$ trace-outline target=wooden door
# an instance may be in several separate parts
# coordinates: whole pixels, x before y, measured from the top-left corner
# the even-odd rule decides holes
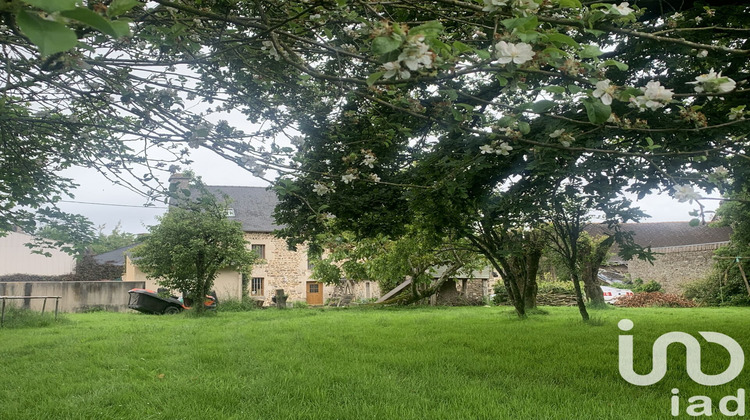
[[[319,282],[306,282],[306,302],[310,305],[323,305],[323,283]]]

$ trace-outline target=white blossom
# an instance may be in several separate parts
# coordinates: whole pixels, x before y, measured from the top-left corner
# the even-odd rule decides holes
[[[539,4],[534,0],[515,0],[514,4],[515,8],[520,9],[525,17],[527,13],[536,13],[539,8]]]
[[[280,56],[277,51],[272,41],[268,40],[264,40],[266,41],[262,41],[262,45],[261,50],[268,51],[269,56],[270,56],[276,60],[280,60]]]
[[[290,139],[291,144],[297,147],[301,147],[305,142],[305,141],[304,137],[300,136],[292,136]]]
[[[489,154],[494,153],[494,148],[490,145],[482,145],[481,147],[480,145],[481,154]]]
[[[348,184],[354,181],[358,177],[354,174],[352,173],[348,173],[344,175],[343,175],[341,179],[345,184]]]
[[[520,43],[506,43],[505,41],[501,41],[495,45],[495,52],[499,63],[504,64],[512,62],[519,65],[531,60],[535,54],[532,49],[531,45],[522,42]]]
[[[700,24],[702,22],[703,18],[699,16],[698,16],[694,18],[696,24]]]
[[[364,154],[362,165],[370,168],[374,168],[374,164],[376,163],[377,159],[375,155],[370,151],[362,150],[363,156]]]
[[[507,6],[507,0],[483,0],[484,2],[484,6],[482,10],[485,11],[489,12],[493,12],[499,9],[503,6]]]
[[[509,155],[509,152],[513,150],[513,147],[506,142],[498,143],[494,142],[489,145],[484,145],[480,146],[481,154],[488,154],[505,155]]]
[[[565,129],[559,129],[554,131],[548,136],[551,138],[557,138],[561,136],[565,131]]]
[[[346,26],[343,30],[346,35],[350,37],[355,38],[359,37],[359,35],[357,31],[354,28]]]
[[[699,194],[695,191],[691,185],[679,185],[675,187],[675,191],[674,198],[681,202],[691,202],[701,198]]]
[[[381,181],[381,178],[376,174],[370,174],[369,177],[371,181],[376,182],[376,183]]]
[[[600,98],[603,104],[607,105],[611,105],[615,91],[616,87],[610,85],[610,80],[606,79],[596,83],[596,88],[593,92],[593,96],[596,98]]]
[[[707,57],[708,53],[708,51],[704,49],[702,50],[701,50],[696,54],[698,58],[703,58]]]
[[[723,165],[714,169],[714,174],[720,178],[725,178],[729,175],[729,171]]]
[[[630,3],[626,2],[620,3],[622,4],[612,6],[612,9],[621,15],[624,16],[628,15],[634,12],[633,8],[628,7]]]
[[[386,79],[399,75],[397,76],[402,79],[407,79],[410,77],[410,73],[407,69],[402,69],[400,64],[397,60],[392,62],[388,62],[383,65],[386,71],[383,77]]]
[[[740,105],[738,106],[730,109],[730,113],[728,114],[728,118],[731,122],[732,121],[740,119],[744,119],[747,113],[745,110],[746,106],[744,105]]]
[[[313,187],[313,191],[320,196],[322,196],[332,191],[332,189],[324,184],[316,182]]]
[[[398,57],[398,61],[402,62],[403,65],[412,71],[416,71],[421,68],[431,68],[433,61],[433,55],[428,45],[424,43],[424,36],[421,35],[414,38],[402,51]]]
[[[665,102],[671,101],[673,96],[673,90],[661,86],[660,82],[656,81],[651,81],[647,83],[646,88],[641,88],[643,91],[647,99],[658,101]]]
[[[630,105],[641,110],[648,108],[654,111],[665,106],[669,102],[672,100],[673,94],[673,90],[664,88],[658,81],[651,81],[647,83],[646,87],[641,89],[644,94],[643,96],[633,97],[630,98]]]
[[[549,134],[549,138],[557,138],[564,147],[568,147],[572,144],[570,143],[575,140],[574,136],[570,133],[567,133],[565,129],[558,129]]]
[[[732,79],[727,77],[723,77],[720,72],[716,73],[713,68],[708,73],[697,76],[693,82],[686,82],[689,84],[696,84],[694,90],[698,93],[704,92],[711,93],[726,93],[735,89],[737,83]]]
[[[503,142],[496,148],[495,153],[499,155],[509,155],[509,152],[513,150],[513,147],[511,146],[506,142]]]

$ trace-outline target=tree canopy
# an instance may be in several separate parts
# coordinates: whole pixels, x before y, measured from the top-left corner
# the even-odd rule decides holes
[[[3,141],[14,146],[1,152],[13,171],[35,174],[28,178],[0,176],[4,221],[29,221],[28,213],[12,213],[19,206],[40,208],[71,188],[70,181],[54,177],[55,170],[72,165],[91,165],[135,187],[158,185],[158,172],[188,162],[190,147],[209,148],[260,176],[270,168],[282,173],[277,188],[282,201],[277,213],[292,246],[328,230],[349,231],[361,237],[382,233],[398,235],[416,219],[443,235],[472,234],[489,213],[503,219],[500,225],[524,227],[549,205],[552,193],[574,182],[595,207],[620,206],[617,196],[625,190],[643,196],[654,190],[667,191],[679,200],[700,202],[697,188],[728,193],[744,190],[748,177],[746,93],[750,52],[747,5],[741,0],[655,0],[585,3],[579,0],[285,1],[152,1],[115,0],[108,4],[76,1],[20,0],[2,3],[6,24],[0,30],[0,43],[6,52],[0,118]],[[241,113],[247,124],[230,124],[226,112]],[[7,154],[27,146],[33,153]]]
[[[150,278],[155,278],[159,284],[173,290],[185,292],[196,304],[196,308],[200,313],[204,308],[199,302],[208,294],[219,271],[228,267],[243,273],[249,273],[257,255],[247,248],[240,222],[227,219],[227,205],[198,185],[198,197],[183,197],[175,202],[167,214],[160,218],[160,224],[149,228],[150,234],[142,244],[134,248],[131,253],[135,264]]]

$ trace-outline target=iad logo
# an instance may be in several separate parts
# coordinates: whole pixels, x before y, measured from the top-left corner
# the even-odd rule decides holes
[[[653,345],[652,361],[652,372],[642,375],[635,373],[633,369],[633,335],[619,335],[619,370],[622,377],[631,384],[642,386],[652,385],[658,382],[665,376],[667,369],[667,347],[673,343],[680,343],[684,345],[686,350],[686,369],[690,378],[697,383],[707,386],[714,386],[726,384],[737,377],[742,371],[744,364],[744,351],[735,340],[724,334],[713,332],[698,332],[708,342],[722,345],[730,354],[730,364],[724,372],[714,375],[705,375],[701,369],[701,346],[697,339],[685,332],[670,332],[659,336]],[[634,325],[632,320],[624,319],[618,322],[618,327],[623,331],[630,331]]]
[[[703,373],[701,366],[701,345],[695,337],[683,332],[670,332],[662,335],[654,342],[652,350],[652,368],[650,373],[642,375],[635,372],[633,368],[633,335],[619,335],[619,372],[626,381],[634,385],[641,386],[653,385],[663,379],[667,370],[667,349],[670,344],[677,343],[684,345],[686,353],[686,370],[690,378],[697,383],[706,386],[714,386],[726,384],[736,378],[742,371],[744,364],[744,352],[740,345],[732,338],[724,334],[713,332],[698,332],[707,342],[721,345],[728,351],[730,358],[729,366],[722,373],[711,375]],[[732,395],[721,398],[719,402],[719,411],[723,414],[729,416],[745,416],[745,389],[738,389],[736,396]],[[713,404],[710,397],[698,395],[687,399],[689,405],[684,412],[690,416],[711,416]],[[671,414],[677,417],[680,413],[680,403],[679,390],[675,388],[672,392],[671,403]],[[631,320],[623,319],[617,324],[621,331],[631,331],[634,325]],[[735,405],[735,409],[728,408],[730,404]]]

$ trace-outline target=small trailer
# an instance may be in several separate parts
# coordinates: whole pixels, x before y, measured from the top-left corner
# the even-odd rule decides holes
[[[153,314],[176,314],[182,311],[191,309],[184,300],[173,296],[164,296],[157,292],[150,290],[138,288],[129,290],[129,296],[128,308],[144,313]],[[206,308],[216,310],[217,302],[214,292],[213,296],[207,295],[204,304]]]

